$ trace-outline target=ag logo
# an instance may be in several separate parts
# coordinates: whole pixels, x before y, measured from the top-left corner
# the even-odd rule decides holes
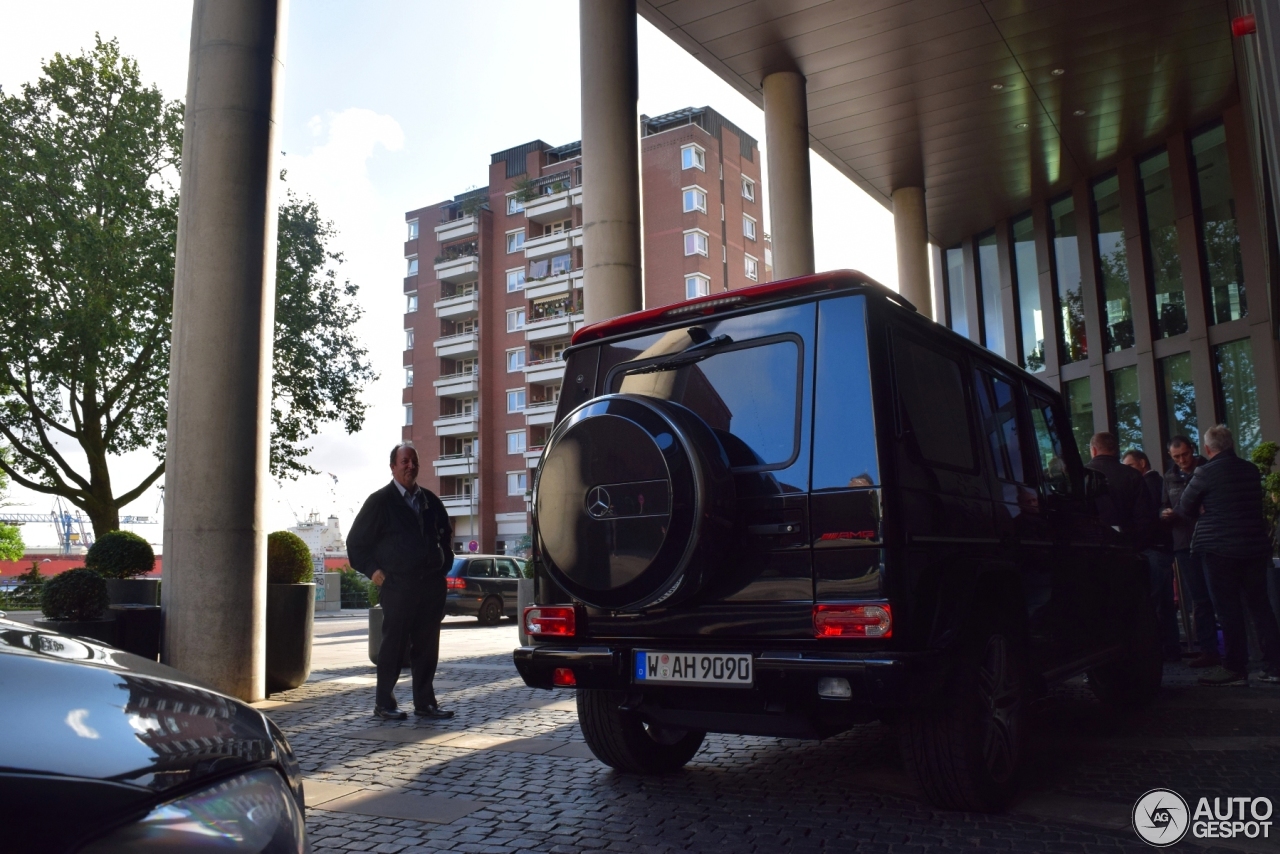
[[[598,486],[591,489],[587,495],[586,501],[588,514],[596,519],[602,519],[612,515],[613,511],[610,495],[604,487]]]
[[[1178,843],[1186,834],[1190,824],[1190,817],[1186,801],[1173,790],[1158,788],[1149,791],[1139,798],[1133,809],[1132,822],[1135,831],[1143,841],[1155,847],[1166,847]]]

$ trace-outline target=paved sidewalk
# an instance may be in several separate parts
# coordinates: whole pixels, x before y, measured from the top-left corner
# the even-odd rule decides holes
[[[469,619],[451,618],[444,623],[438,690],[442,705],[457,712],[457,718],[439,724],[378,722],[372,719],[373,669],[367,658],[364,614],[318,622],[312,679],[262,704],[290,737],[308,777],[308,829],[315,851],[430,852],[644,852],[923,851],[939,847],[1038,851],[1149,850],[1129,827],[1135,799],[1153,787],[1169,787],[1187,798],[1265,796],[1280,802],[1280,689],[1209,689],[1194,687],[1194,673],[1181,665],[1167,665],[1164,697],[1150,711],[1116,718],[1095,701],[1081,679],[1062,687],[1034,706],[1031,769],[1026,795],[1004,816],[939,812],[925,804],[901,765],[890,728],[875,723],[821,743],[713,734],[684,772],[658,779],[620,775],[593,759],[578,730],[572,691],[539,692],[522,685],[509,655],[518,642],[513,623],[485,629]],[[1188,836],[1180,850],[1280,851],[1273,840],[1193,840]],[[400,683],[401,701],[410,706],[407,681]]]

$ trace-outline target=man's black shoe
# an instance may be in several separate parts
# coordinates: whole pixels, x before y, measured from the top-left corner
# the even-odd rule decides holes
[[[397,708],[384,708],[375,706],[374,716],[383,720],[402,721],[407,719],[407,714],[403,711]]]
[[[414,712],[415,716],[437,719],[446,719],[454,717],[454,712],[441,709],[437,704],[429,704],[428,706],[415,708]]]

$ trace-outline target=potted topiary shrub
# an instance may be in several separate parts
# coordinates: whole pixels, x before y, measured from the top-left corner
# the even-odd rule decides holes
[[[89,549],[85,558],[85,567],[96,572],[105,579],[108,593],[112,605],[134,604],[155,606],[159,604],[159,578],[141,578],[153,570],[155,563],[154,551],[144,538],[130,531],[116,530],[106,533],[97,539]]]
[[[312,582],[313,569],[309,549],[301,538],[287,530],[269,533],[267,545],[267,565],[268,585],[266,627],[267,638],[266,659],[267,692],[272,693],[296,687],[304,683],[309,675],[315,604],[315,586]]]
[[[36,626],[71,635],[97,640],[110,645],[115,645],[115,621],[104,616],[108,611],[109,602],[105,581],[97,572],[83,568],[75,568],[45,579],[41,587],[41,609],[46,619],[34,621]]]

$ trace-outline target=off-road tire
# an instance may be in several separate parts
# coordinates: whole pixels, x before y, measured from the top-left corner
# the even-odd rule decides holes
[[[1154,701],[1161,688],[1163,675],[1163,652],[1160,641],[1158,623],[1154,607],[1149,599],[1143,599],[1133,618],[1125,651],[1120,659],[1091,669],[1088,673],[1089,686],[1100,700],[1110,706],[1120,709],[1142,708]]]
[[[904,714],[899,724],[900,744],[905,764],[929,801],[939,808],[979,812],[996,812],[1007,806],[1017,790],[1024,757],[1024,725],[1028,681],[1024,648],[1017,633],[1005,627],[988,625],[961,648],[956,677],[945,706]]]
[[[501,619],[503,610],[501,600],[492,596],[487,598],[482,602],[478,611],[477,616],[480,625],[487,626],[497,625]]]
[[[625,696],[622,692],[579,689],[577,693],[578,717],[586,742],[598,760],[618,771],[649,775],[670,773],[680,770],[697,752],[705,737],[705,732],[661,728],[645,724],[637,713],[624,711],[619,708]]]

